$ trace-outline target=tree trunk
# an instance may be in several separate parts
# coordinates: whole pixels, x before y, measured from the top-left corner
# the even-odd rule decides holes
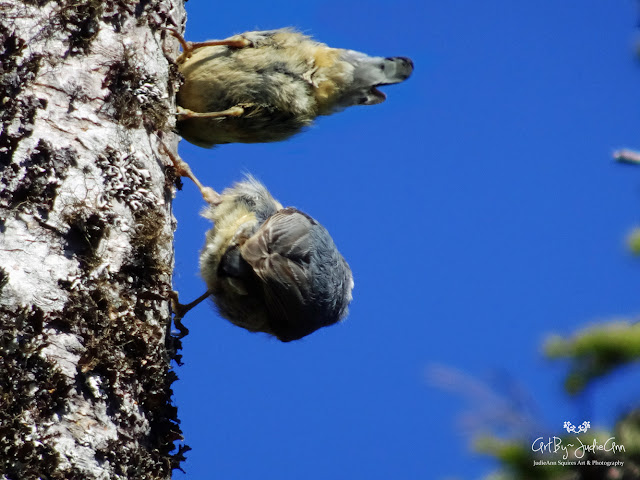
[[[170,316],[168,300],[173,266],[173,223],[171,213],[174,177],[157,137],[175,149],[176,137],[171,132],[178,75],[173,61],[179,45],[162,27],[183,28],[185,17],[182,0],[56,0],[0,0],[0,479],[151,479],[170,478],[172,468],[178,468],[183,449],[172,455],[174,441],[181,437],[175,408],[171,404],[171,359],[178,345],[168,334]]]

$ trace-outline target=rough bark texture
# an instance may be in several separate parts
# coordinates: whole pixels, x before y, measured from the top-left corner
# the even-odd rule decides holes
[[[177,43],[162,27],[182,28],[185,20],[182,0],[120,0],[104,2],[95,0],[0,0],[0,479],[63,479],[168,478],[181,459],[182,451],[171,454],[180,431],[170,397],[174,375],[169,366],[177,345],[168,334],[174,227],[171,211],[174,178],[156,138],[164,134],[166,144],[175,147],[176,139],[171,133],[177,70],[170,59],[177,55]]]

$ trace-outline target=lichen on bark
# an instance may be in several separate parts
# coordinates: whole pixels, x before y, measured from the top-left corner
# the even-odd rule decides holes
[[[15,479],[44,478],[58,479],[169,478],[173,468],[178,468],[185,449],[175,449],[174,442],[181,438],[176,409],[171,402],[171,383],[177,378],[170,367],[178,346],[169,333],[174,221],[171,212],[174,176],[159,148],[159,138],[174,149],[177,140],[172,132],[175,91],[178,85],[177,70],[171,59],[177,55],[177,43],[163,28],[182,28],[185,20],[183,4],[178,0],[133,1],[0,0],[0,275],[0,478]]]

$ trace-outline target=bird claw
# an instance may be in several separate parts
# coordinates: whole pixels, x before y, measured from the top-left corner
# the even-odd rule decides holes
[[[170,293],[171,310],[172,310],[174,314],[173,321],[175,328],[180,332],[177,336],[178,339],[182,339],[184,337],[189,334],[189,329],[182,323],[182,319],[188,311],[185,307],[185,305],[180,304],[178,300],[178,294],[175,290]]]
[[[170,292],[171,309],[174,314],[173,322],[176,329],[180,332],[177,338],[181,339],[189,333],[189,329],[183,325],[182,320],[186,313],[203,301],[210,295],[210,291],[207,290],[204,294],[188,304],[183,304],[179,303],[179,296],[177,291]]]
[[[189,109],[178,107],[175,115],[182,117],[181,120],[192,118],[215,118],[232,116],[233,117],[238,117],[244,114],[245,110],[244,106],[237,105],[223,111],[213,112],[195,112]]]
[[[254,45],[251,41],[240,35],[236,35],[223,40],[214,40],[202,42],[192,42],[186,41],[182,35],[174,28],[166,27],[165,29],[180,42],[183,52],[176,59],[176,63],[181,63],[190,58],[196,49],[211,46],[227,46],[233,48],[243,48]]]
[[[171,160],[178,176],[190,178],[196,185],[200,191],[205,201],[210,204],[215,205],[219,203],[220,199],[220,195],[215,190],[210,187],[205,187],[193,173],[187,163],[173,154],[163,142],[159,140],[162,147]]]

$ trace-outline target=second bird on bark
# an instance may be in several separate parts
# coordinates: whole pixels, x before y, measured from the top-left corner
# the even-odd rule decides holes
[[[284,140],[310,125],[318,115],[329,115],[353,105],[373,105],[383,102],[387,96],[377,87],[403,82],[413,71],[413,62],[405,57],[373,57],[353,50],[332,48],[291,29],[247,32],[224,40],[195,43],[183,42],[184,54],[177,60],[185,81],[178,93],[177,102],[180,108],[177,127],[181,136],[190,142],[203,147],[232,142],[249,143],[268,142]]]

